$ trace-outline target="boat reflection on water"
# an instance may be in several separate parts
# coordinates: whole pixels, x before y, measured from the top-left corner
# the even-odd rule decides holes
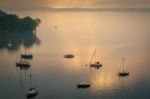
[[[12,33],[9,34],[11,35],[4,35],[0,33],[0,49],[3,49],[1,50],[5,49],[12,52],[12,51],[16,51],[17,50],[22,46],[27,47],[25,48],[30,48],[34,45],[38,45],[42,42],[40,40],[35,33],[28,32],[30,33],[26,32],[28,33],[23,33],[19,35]],[[22,55],[22,58],[26,56]],[[30,56],[29,56],[30,58],[32,57]]]
[[[105,90],[107,92],[108,91],[112,91],[117,85],[117,83],[113,76],[116,76],[114,75],[108,75],[110,74],[106,75],[105,75],[103,71],[101,71],[97,72],[94,76],[96,77],[94,78],[92,74],[90,78],[91,84],[92,85],[90,90],[91,90],[92,93],[100,93]]]
[[[120,87],[125,88],[125,82],[126,78],[122,77],[118,77],[118,82],[119,80]]]

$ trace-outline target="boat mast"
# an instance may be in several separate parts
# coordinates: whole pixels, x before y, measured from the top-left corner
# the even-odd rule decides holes
[[[123,73],[124,71],[124,56],[123,58]]]
[[[95,48],[95,52],[94,55],[95,53],[95,58],[94,63],[96,63],[96,50]]]
[[[25,48],[25,55],[26,53],[26,46]]]
[[[95,49],[92,57],[90,63],[90,65],[94,57],[94,55],[96,51],[96,49]]]
[[[26,46],[25,48],[26,43],[26,41],[24,45],[25,51],[25,55],[26,53]]]

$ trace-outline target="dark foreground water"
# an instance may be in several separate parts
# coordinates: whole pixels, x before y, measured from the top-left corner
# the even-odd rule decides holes
[[[130,13],[112,12],[95,12],[91,13],[85,12],[67,12],[69,13],[61,12],[57,13],[35,12],[21,12],[17,13],[22,17],[28,15],[34,18],[39,18],[43,21],[37,29],[37,35],[42,43],[33,46],[26,51],[32,52],[34,56],[30,62],[32,66],[27,69],[23,69],[17,68],[14,64],[18,55],[19,51],[17,50],[9,50],[6,48],[2,48],[0,51],[0,99],[25,99],[25,93],[29,90],[30,86],[30,78],[29,80],[30,70],[31,70],[32,77],[31,78],[31,86],[36,88],[39,92],[39,95],[34,99],[150,99],[150,50],[150,44],[149,46],[150,38],[150,13],[142,13],[134,12]],[[95,47],[97,52],[97,60],[103,62],[103,67],[99,69],[90,68],[84,65],[89,64]],[[116,74],[118,73],[120,68],[121,62],[123,55],[125,58],[125,69],[130,72],[130,76],[123,78],[118,78]],[[78,83],[83,81],[86,81],[90,83],[91,87],[87,89],[78,89],[74,86]],[[62,56],[69,53],[74,54],[75,58],[71,59],[67,59]]]

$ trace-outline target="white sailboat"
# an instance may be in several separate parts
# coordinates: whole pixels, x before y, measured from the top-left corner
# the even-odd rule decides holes
[[[32,88],[31,85],[31,76],[32,78],[31,71],[31,67],[30,70],[30,90],[24,95],[28,98],[26,99],[31,98],[32,98],[38,95],[40,93],[35,89],[37,88]]]
[[[129,72],[124,70],[124,65],[125,67],[124,62],[124,58],[123,56],[122,64],[120,70],[118,74],[119,77],[125,77],[129,75]]]
[[[97,61],[96,60],[96,49],[95,49],[90,62],[90,67],[94,67],[98,68],[102,67],[102,63],[101,63]]]

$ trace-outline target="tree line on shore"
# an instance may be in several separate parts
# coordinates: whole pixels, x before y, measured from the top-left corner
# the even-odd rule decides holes
[[[38,45],[40,40],[38,38],[35,33],[36,29],[36,28],[41,22],[41,20],[37,18],[38,19],[32,19],[31,17],[27,16],[23,18],[21,18],[15,14],[8,14],[0,10],[0,48],[10,48],[8,45],[9,44],[14,45],[11,48],[12,50],[12,48],[16,49],[20,47],[23,43],[24,46],[31,47],[33,44],[38,42]]]

